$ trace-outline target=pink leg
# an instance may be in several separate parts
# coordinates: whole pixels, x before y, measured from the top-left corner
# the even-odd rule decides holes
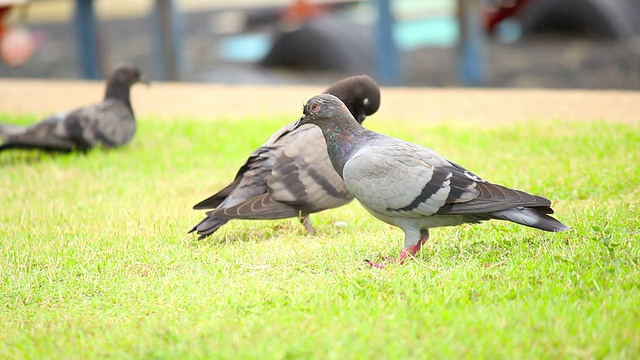
[[[311,224],[307,214],[305,215],[300,214],[300,219],[299,217],[301,224],[305,227],[309,234],[314,235],[317,233]]]
[[[422,237],[421,237],[419,241],[415,244],[405,249],[400,253],[399,257],[395,259],[394,263],[398,263],[402,264],[409,257],[414,257],[421,248],[426,242],[428,239],[428,234]]]
[[[428,232],[424,234],[416,244],[412,245],[407,248],[402,250],[402,251],[398,257],[394,259],[388,259],[394,264],[403,264],[407,258],[411,257],[415,257],[417,253],[426,242],[428,240],[429,236]],[[366,261],[369,265],[374,268],[379,268],[381,269],[386,267],[388,265],[385,263],[378,263],[367,260]]]

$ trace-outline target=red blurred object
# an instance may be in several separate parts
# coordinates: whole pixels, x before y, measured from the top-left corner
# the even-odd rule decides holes
[[[0,42],[3,37],[6,31],[6,26],[4,22],[5,17],[9,12],[11,8],[11,5],[3,5],[5,6],[0,6]]]
[[[326,14],[328,12],[326,8],[319,5],[311,4],[305,0],[295,0],[293,5],[287,8],[282,14],[280,20],[284,22],[300,22],[315,17]]]
[[[532,0],[504,0],[498,2],[497,6],[492,9],[486,12],[485,21],[485,28],[488,33],[491,34],[495,31],[496,26],[503,20],[512,16],[519,12],[522,7]]]
[[[10,5],[4,5],[0,6],[0,59],[10,66],[15,67],[25,64],[33,54],[36,48],[36,43],[35,38],[31,32],[24,26],[14,26],[10,27],[6,25],[5,20],[12,7],[16,4],[24,3],[27,1],[15,1]]]
[[[36,49],[36,44],[35,39],[31,31],[24,27],[20,26],[17,26],[6,29],[4,35],[0,40],[0,57],[5,63],[11,67],[14,67],[24,65],[32,56]]]

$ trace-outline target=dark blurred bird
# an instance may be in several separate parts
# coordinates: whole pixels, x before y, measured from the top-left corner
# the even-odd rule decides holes
[[[431,149],[367,130],[356,121],[338,98],[325,94],[311,98],[304,107],[303,114],[293,129],[313,124],[320,128],[326,143],[331,164],[338,174],[344,179],[346,186],[367,211],[378,219],[402,229],[405,234],[404,249],[395,261],[400,263],[410,256],[414,256],[428,238],[430,228],[480,222],[491,219],[506,220],[542,230],[555,232],[567,230],[568,227],[548,215],[554,213],[548,199],[488,182],[462,167],[445,159]],[[370,262],[371,266],[380,267],[385,265]]]
[[[316,233],[308,218],[309,214],[341,206],[350,202],[353,198],[341,179],[331,167],[322,135],[316,126],[301,127],[293,130],[293,122],[278,130],[259,148],[252,153],[243,166],[239,169],[233,182],[212,196],[195,205],[193,209],[216,209],[207,213],[206,217],[189,232],[198,232],[200,240],[210,235],[231,219],[279,219],[293,217],[298,217],[309,233]],[[350,113],[360,123],[368,116],[376,112],[380,104],[380,91],[376,82],[367,75],[348,77],[333,84],[324,92],[334,95],[342,101]]]
[[[104,100],[100,103],[77,109],[72,111],[51,116],[33,126],[21,127],[12,125],[0,124],[0,137],[4,138],[4,142],[0,146],[0,151],[10,149],[40,149],[49,151],[66,152],[77,150],[85,152],[94,147],[100,145],[106,148],[117,147],[127,143],[133,138],[136,128],[136,123],[130,99],[130,87],[137,82],[149,83],[142,76],[139,70],[134,67],[118,67],[108,80]]]

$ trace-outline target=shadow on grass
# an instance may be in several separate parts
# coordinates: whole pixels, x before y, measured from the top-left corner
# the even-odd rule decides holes
[[[187,242],[190,246],[199,248],[202,247],[215,247],[235,243],[245,243],[249,244],[272,240],[280,238],[300,237],[305,238],[309,237],[312,238],[315,236],[307,233],[305,229],[296,222],[291,224],[287,223],[285,219],[280,219],[285,221],[276,223],[268,220],[235,220],[246,222],[255,222],[255,224],[249,224],[239,225],[243,228],[230,228],[223,231],[218,231],[206,238],[199,240],[197,235],[188,233],[194,237],[187,236]],[[263,221],[263,225],[258,223]]]
[[[0,167],[16,165],[27,165],[36,164],[45,161],[52,160],[56,158],[81,157],[87,156],[93,152],[109,152],[115,150],[112,149],[96,147],[87,151],[75,150],[56,150],[34,149],[8,149],[0,152]]]
[[[0,153],[0,167],[19,165],[26,165],[35,164],[45,160],[49,160],[57,156],[66,155],[68,154],[61,153],[32,150],[27,151],[23,150],[17,150],[15,151],[7,150],[4,152]]]

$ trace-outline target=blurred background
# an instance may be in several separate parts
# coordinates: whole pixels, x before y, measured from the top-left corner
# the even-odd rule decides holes
[[[292,0],[0,0],[0,77],[27,78],[102,79],[119,63],[136,64],[154,80],[259,84],[324,84],[342,77],[359,73],[371,74],[384,85],[446,87],[452,86],[629,89],[640,89],[640,0]]]

